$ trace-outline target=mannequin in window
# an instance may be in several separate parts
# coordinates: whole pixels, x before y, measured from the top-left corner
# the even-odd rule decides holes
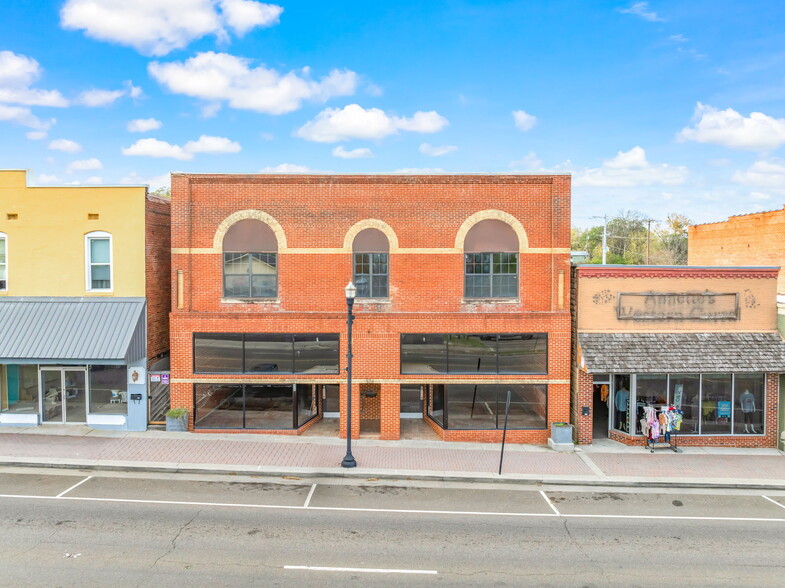
[[[623,385],[615,394],[615,406],[617,417],[618,428],[621,430],[627,431],[627,414],[629,406],[629,392]]]
[[[753,424],[753,419],[755,412],[755,399],[753,394],[746,388],[739,398],[739,405],[743,414],[744,424],[744,432],[756,434],[756,431]]]

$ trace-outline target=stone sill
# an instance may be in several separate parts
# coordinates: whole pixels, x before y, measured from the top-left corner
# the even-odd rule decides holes
[[[223,297],[219,300],[223,304],[280,304],[280,298],[255,298],[251,299],[239,298],[229,298]]]

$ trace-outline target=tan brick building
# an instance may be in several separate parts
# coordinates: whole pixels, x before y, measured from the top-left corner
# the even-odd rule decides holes
[[[570,176],[499,176],[477,175],[411,176],[211,175],[172,174],[172,405],[189,409],[193,431],[301,433],[327,416],[340,416],[340,433],[345,436],[347,336],[345,286],[350,280],[357,284],[353,344],[353,436],[375,429],[382,439],[399,439],[402,415],[422,419],[445,440],[500,441],[507,395],[511,394],[508,441],[546,443],[551,422],[569,419],[570,333],[569,295]]]
[[[778,373],[785,371],[785,344],[777,331],[775,301],[778,267],[725,267],[583,266],[573,269],[575,342],[572,390],[572,421],[576,426],[578,443],[589,443],[598,438],[609,438],[628,444],[645,443],[649,427],[641,422],[650,414],[658,414],[671,407],[681,416],[680,427],[673,434],[674,444],[749,447],[776,447],[778,424]]]

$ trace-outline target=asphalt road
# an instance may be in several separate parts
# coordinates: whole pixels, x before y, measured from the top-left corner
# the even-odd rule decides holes
[[[0,586],[330,586],[488,585],[501,586],[782,586],[785,569],[785,497],[771,494],[625,491],[601,491],[513,486],[427,484],[422,486],[376,482],[273,480],[211,476],[100,474],[0,469]]]

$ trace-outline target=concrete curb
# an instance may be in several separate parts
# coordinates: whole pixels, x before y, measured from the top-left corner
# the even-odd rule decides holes
[[[242,466],[230,467],[223,465],[183,463],[128,462],[104,460],[77,460],[64,458],[56,460],[42,458],[25,460],[0,458],[0,467],[66,469],[99,471],[204,475],[208,474],[233,476],[237,475],[289,479],[296,478],[312,480],[322,478],[342,478],[356,480],[376,481],[380,480],[510,484],[538,486],[594,487],[684,489],[747,490],[785,491],[785,481],[758,480],[744,481],[729,479],[670,479],[578,476],[505,474],[396,470],[384,470],[364,469],[346,470],[339,468],[280,468],[273,466]]]

